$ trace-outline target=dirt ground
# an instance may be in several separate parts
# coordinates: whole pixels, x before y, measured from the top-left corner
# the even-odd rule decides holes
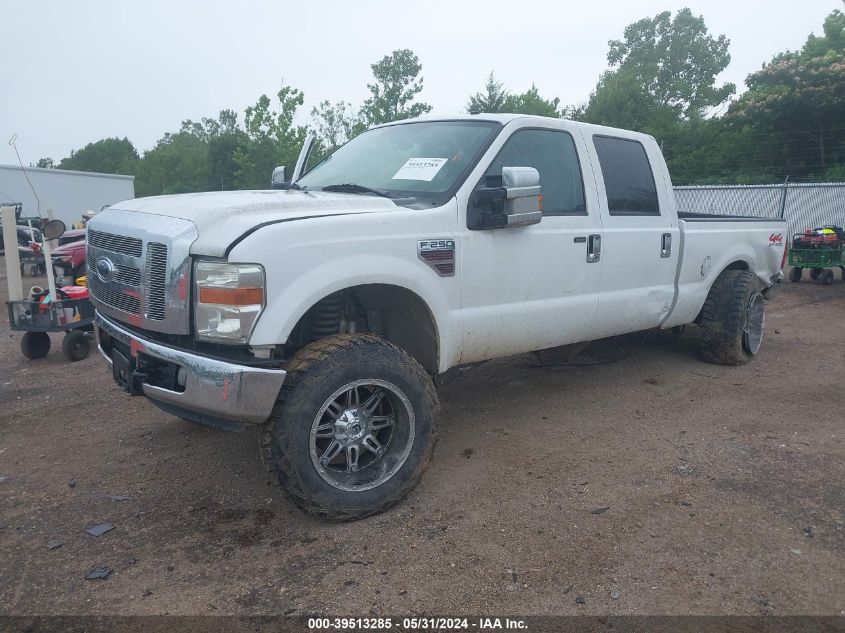
[[[696,356],[697,328],[653,334],[637,349],[641,334],[595,344],[592,358],[610,358],[636,348],[634,355],[612,364],[551,370],[534,367],[531,357],[516,357],[481,365],[440,389],[443,411],[441,436],[432,466],[411,496],[391,512],[355,523],[329,524],[310,518],[291,506],[265,473],[257,455],[258,429],[232,434],[186,423],[118,390],[98,353],[72,365],[60,354],[58,334],[46,360],[26,361],[4,317],[0,328],[0,614],[514,614],[845,614],[845,450],[843,420],[845,284],[825,287],[808,280],[789,285],[768,305],[767,338],[757,360],[736,369],[705,364]],[[98,565],[112,569],[107,580],[84,579]],[[83,530],[104,521],[114,528],[95,538]],[[5,272],[0,269],[0,299],[6,300]]]

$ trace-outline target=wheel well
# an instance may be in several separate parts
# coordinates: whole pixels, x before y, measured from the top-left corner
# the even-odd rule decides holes
[[[398,346],[418,361],[429,374],[434,375],[438,372],[439,352],[437,327],[432,314],[426,303],[415,293],[403,287],[386,284],[368,284],[348,288],[328,295],[312,306],[300,319],[292,331],[285,348],[286,356],[290,357],[297,349],[315,340],[338,334],[364,332],[378,335]]]
[[[740,270],[747,271],[751,269],[747,261],[742,260],[738,260],[731,263],[722,270],[717,276],[713,278],[713,282],[708,290],[707,297],[713,289],[713,286],[720,277],[726,272],[730,270]],[[700,325],[704,308],[703,305],[701,310],[696,317],[693,322]]]

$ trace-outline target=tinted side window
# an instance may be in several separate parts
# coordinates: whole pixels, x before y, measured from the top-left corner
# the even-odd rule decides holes
[[[484,176],[501,175],[502,167],[509,166],[522,166],[535,168],[539,172],[544,215],[586,215],[586,204],[580,166],[572,137],[567,132],[550,130],[526,129],[516,132],[510,137]]]
[[[660,213],[654,177],[644,148],[638,141],[604,136],[594,136],[593,140],[602,170],[610,215],[659,215]]]

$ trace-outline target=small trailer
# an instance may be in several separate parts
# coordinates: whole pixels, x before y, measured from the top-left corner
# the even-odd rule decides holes
[[[88,356],[90,349],[90,341],[93,337],[94,308],[90,301],[87,288],[73,286],[56,290],[60,297],[68,297],[53,301],[45,293],[40,293],[28,300],[7,302],[10,323],[12,331],[23,331],[24,335],[21,339],[21,351],[28,359],[39,359],[47,355],[51,346],[50,332],[64,332],[65,336],[62,345],[62,352],[70,362],[82,360]]]
[[[78,361],[87,357],[90,350],[90,340],[94,338],[94,309],[87,286],[74,286],[56,287],[53,270],[51,266],[47,271],[48,290],[37,286],[31,289],[29,299],[19,299],[7,301],[8,313],[11,330],[24,332],[21,342],[21,351],[28,359],[39,359],[47,355],[51,346],[50,332],[65,332],[62,350],[68,361]],[[43,227],[44,254],[47,259],[50,255],[49,240],[61,238],[65,231],[65,224],[59,220],[52,220]]]
[[[822,228],[810,229],[793,236],[788,262],[791,267],[790,278],[791,282],[799,282],[802,277],[804,268],[808,268],[811,279],[820,281],[826,285],[832,284],[834,277],[834,269],[839,267],[843,281],[845,281],[845,230],[836,226],[827,226]]]

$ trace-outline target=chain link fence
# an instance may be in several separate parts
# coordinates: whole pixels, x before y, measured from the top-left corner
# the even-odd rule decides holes
[[[773,185],[681,186],[674,188],[679,210],[683,212],[778,218],[782,217],[787,221],[790,235],[805,229],[830,225],[845,226],[845,183],[787,183]]]

